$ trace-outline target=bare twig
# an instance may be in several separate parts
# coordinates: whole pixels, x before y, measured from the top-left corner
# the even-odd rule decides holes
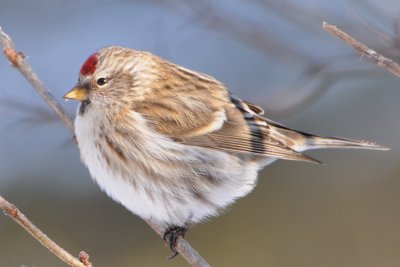
[[[180,255],[182,255],[189,264],[193,266],[198,266],[205,267],[210,266],[198,252],[192,248],[190,244],[184,239],[180,238],[178,242],[176,248],[178,252],[179,250]],[[162,236],[164,235],[165,227],[164,227],[157,222],[151,219],[146,221],[158,235]]]
[[[355,39],[335,26],[331,25],[326,22],[323,22],[322,27],[329,32],[337,36],[342,39],[354,48],[360,52],[373,60],[374,60],[377,65],[386,69],[398,77],[400,77],[400,65],[388,58],[387,58],[373,50],[368,47]]]
[[[4,53],[12,65],[19,70],[22,74],[31,84],[34,88],[50,107],[58,116],[63,123],[74,133],[74,124],[72,119],[61,105],[54,97],[35,73],[27,62],[23,53],[17,51],[11,39],[0,27],[0,43],[4,50]],[[177,242],[177,250],[184,259],[193,266],[202,267],[210,266],[198,252],[192,248],[190,244],[182,238],[179,238]],[[163,237],[165,226],[153,220],[146,220],[150,227],[154,229],[160,237]],[[32,236],[41,242],[41,237],[36,235],[36,232],[30,232]],[[90,263],[85,255],[80,255],[80,259],[84,262]],[[55,253],[59,250],[55,251],[46,246],[51,252]],[[56,255],[61,259],[63,259],[60,255]],[[92,265],[84,265],[88,267]],[[77,266],[83,266],[82,265],[75,265]],[[6,212],[8,211],[2,209]]]
[[[10,217],[36,239],[52,253],[58,257],[63,261],[70,266],[77,267],[82,267],[89,266],[80,261],[62,248],[53,241],[38,228],[29,220],[28,220],[26,216],[18,210],[16,206],[10,203],[2,197],[0,195],[0,208]],[[87,255],[84,251],[80,253]]]
[[[300,78],[287,85],[286,79],[282,79],[285,85],[272,86],[269,82],[267,91],[279,92],[269,97],[264,103],[263,108],[270,114],[277,116],[287,116],[305,108],[318,99],[331,89],[336,82],[345,79],[352,79],[372,74],[374,70],[370,67],[362,69],[354,62],[354,58],[349,56],[350,50],[335,56],[329,53],[321,55],[312,51],[308,52],[293,45],[297,40],[285,35],[281,29],[272,23],[260,23],[253,17],[232,15],[230,11],[221,4],[208,0],[203,1],[187,0],[174,1],[170,0],[152,0],[158,4],[191,19],[190,23],[195,22],[205,27],[211,31],[215,31],[241,43],[246,44],[255,49],[274,59],[277,67],[288,62],[293,71],[293,65],[301,66],[304,70],[299,74]],[[320,13],[306,8],[302,5],[298,5],[293,1],[248,1],[256,5],[257,9],[265,9],[266,16],[272,12],[274,16],[278,16],[293,27],[298,28],[304,38],[313,37],[321,38],[318,27],[315,22],[321,21]],[[389,41],[387,35],[383,40],[379,34],[380,46],[376,49],[385,53],[388,58],[398,59],[399,38]],[[348,65],[352,68],[347,71],[336,71],[335,65]],[[373,8],[370,12],[376,14],[379,8]],[[337,15],[324,12],[324,17]],[[355,25],[351,24],[347,26],[355,30]],[[271,86],[278,89],[270,90]],[[266,90],[260,90],[264,95]],[[285,94],[285,98],[280,97]]]
[[[66,111],[62,107],[49,90],[45,86],[27,62],[23,53],[18,52],[14,49],[14,45],[10,37],[2,31],[0,26],[0,43],[4,50],[5,55],[13,66],[18,69],[27,80],[38,93],[58,116],[65,125],[73,131],[74,126],[73,121]]]
[[[84,251],[81,251],[79,254],[79,261],[83,263],[85,265],[83,266],[89,267],[93,267],[93,266],[89,259],[89,255]]]

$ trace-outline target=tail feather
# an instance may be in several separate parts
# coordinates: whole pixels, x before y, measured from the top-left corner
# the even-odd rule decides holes
[[[307,150],[310,150],[324,148],[347,148],[360,149],[383,150],[390,150],[390,148],[383,146],[378,145],[372,142],[361,140],[354,140],[345,138],[335,137],[324,137],[303,132],[294,130],[279,124],[272,121],[268,121],[269,126],[273,135],[279,140],[288,146],[300,152]]]
[[[312,149],[329,148],[350,148],[361,149],[384,150],[390,150],[390,148],[378,145],[372,142],[361,140],[354,140],[345,138],[327,137],[323,137],[312,135],[307,136],[306,149],[308,150]]]

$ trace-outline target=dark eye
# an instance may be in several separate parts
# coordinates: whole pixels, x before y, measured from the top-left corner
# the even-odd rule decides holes
[[[100,78],[97,80],[97,84],[100,86],[102,86],[106,84],[107,82],[108,81],[104,78]]]

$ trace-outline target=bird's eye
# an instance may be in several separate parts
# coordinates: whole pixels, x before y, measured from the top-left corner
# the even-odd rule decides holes
[[[108,81],[104,78],[100,78],[97,80],[97,84],[100,86],[102,86],[106,84],[107,82]]]

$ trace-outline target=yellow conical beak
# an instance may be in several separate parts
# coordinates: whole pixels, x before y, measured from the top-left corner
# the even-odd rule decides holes
[[[73,89],[63,96],[63,98],[67,99],[71,99],[79,101],[83,101],[87,100],[88,96],[88,89],[84,87],[82,87],[76,86],[78,87],[74,87]]]

